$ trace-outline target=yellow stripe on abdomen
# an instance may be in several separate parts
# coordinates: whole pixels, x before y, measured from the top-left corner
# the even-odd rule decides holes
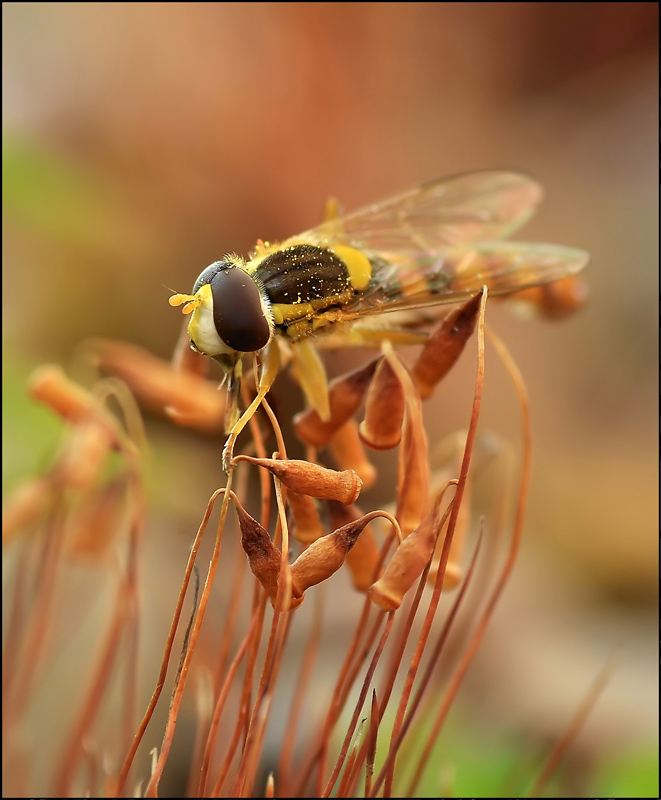
[[[368,258],[360,251],[351,247],[342,245],[333,247],[332,251],[342,260],[346,267],[349,275],[349,279],[352,287],[355,291],[362,291],[366,289],[371,279],[372,273],[372,266]]]

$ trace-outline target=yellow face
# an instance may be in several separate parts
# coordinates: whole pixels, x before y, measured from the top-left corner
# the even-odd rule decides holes
[[[212,356],[236,352],[227,346],[218,335],[213,317],[213,298],[210,284],[204,284],[196,293],[193,300],[188,302],[183,309],[184,313],[192,312],[188,327],[188,332],[192,342],[197,350],[204,354]]]
[[[193,295],[175,295],[169,299],[172,306],[184,304],[183,313],[192,314],[188,329],[192,344],[199,352],[213,357],[257,351],[264,348],[272,336],[273,324],[268,298],[264,296],[255,280],[243,269],[227,261],[217,262],[204,270],[195,283]]]

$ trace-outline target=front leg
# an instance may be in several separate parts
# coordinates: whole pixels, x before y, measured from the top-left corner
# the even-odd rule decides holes
[[[248,423],[259,407],[270,389],[279,371],[280,365],[280,353],[278,343],[275,339],[262,351],[262,367],[257,394],[253,400],[240,417],[234,424],[229,432],[228,438],[223,449],[222,462],[224,470],[228,475],[232,467],[233,450],[237,438]],[[257,372],[257,362],[255,358],[255,372]]]
[[[416,345],[424,344],[429,339],[429,331],[395,326],[367,324],[360,321],[348,322],[339,309],[330,309],[314,320],[315,332],[319,334],[315,341],[316,348],[325,349],[351,346],[356,347],[379,347],[383,341],[388,340],[395,346]]]

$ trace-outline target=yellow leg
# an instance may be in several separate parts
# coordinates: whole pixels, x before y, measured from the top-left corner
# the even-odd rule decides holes
[[[424,344],[429,337],[428,331],[416,331],[404,328],[386,327],[377,327],[354,325],[351,331],[352,338],[364,345],[380,346],[383,341],[388,340],[394,345],[407,345]]]
[[[329,222],[338,219],[342,216],[342,208],[338,200],[333,197],[329,197],[326,202],[323,218],[323,222]]]
[[[280,355],[278,341],[274,338],[264,351],[262,363],[262,368],[257,395],[238,420],[233,426],[224,447],[222,461],[225,472],[230,472],[234,446],[237,438],[259,407],[272,385],[278,373],[280,366]]]
[[[328,333],[321,327],[322,334],[315,341],[315,346],[321,349],[352,346],[361,347],[379,347],[384,340],[389,340],[394,346],[415,345],[423,344],[429,339],[429,332],[393,327],[381,326],[377,327],[357,324],[351,326],[343,327],[338,326],[337,334],[327,327]]]
[[[307,339],[292,344],[292,351],[297,379],[305,395],[308,402],[317,412],[323,421],[328,421],[330,417],[330,410],[328,392],[328,381],[326,372],[323,362],[311,341]]]

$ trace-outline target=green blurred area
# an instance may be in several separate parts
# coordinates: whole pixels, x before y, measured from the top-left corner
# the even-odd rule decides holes
[[[451,717],[432,752],[414,797],[526,797],[534,785],[555,743],[550,741],[536,742],[534,732],[521,733],[477,727],[455,713]],[[595,760],[590,759],[582,748],[580,736],[569,748],[546,784],[541,797],[612,797],[653,798],[658,796],[659,778],[659,754],[643,742],[622,751],[603,753]],[[420,731],[404,749],[398,763],[406,777],[397,787],[404,793],[413,775],[412,766],[416,761],[411,754],[419,753],[431,728]],[[378,752],[383,756],[387,748],[385,744]]]
[[[74,161],[49,151],[36,141],[5,132],[3,136],[2,168],[3,210],[6,225],[19,228],[28,236],[94,251],[104,245],[104,237],[112,227],[112,209],[105,197],[101,181]],[[26,354],[14,343],[10,324],[5,322],[3,356],[3,493],[19,480],[44,471],[54,455],[64,426],[53,414],[28,396],[28,381],[31,373],[41,363],[29,349]],[[29,272],[20,294],[21,299],[32,291]],[[40,266],[34,273],[42,272]]]
[[[44,237],[51,237],[69,244],[93,249],[106,247],[117,235],[113,228],[114,209],[99,177],[75,162],[47,149],[39,141],[26,139],[17,133],[4,132],[2,163],[3,211],[11,222]]]
[[[30,370],[27,365],[8,355],[3,355],[2,379],[3,423],[3,496],[22,480],[43,473],[48,467],[56,452],[64,427],[63,423],[49,410],[32,400],[28,394],[27,384]]]
[[[595,796],[614,797],[655,798],[659,796],[659,755],[657,750],[641,744],[639,749],[633,748],[628,749],[624,752],[612,754],[611,757],[600,762],[595,777]]]

